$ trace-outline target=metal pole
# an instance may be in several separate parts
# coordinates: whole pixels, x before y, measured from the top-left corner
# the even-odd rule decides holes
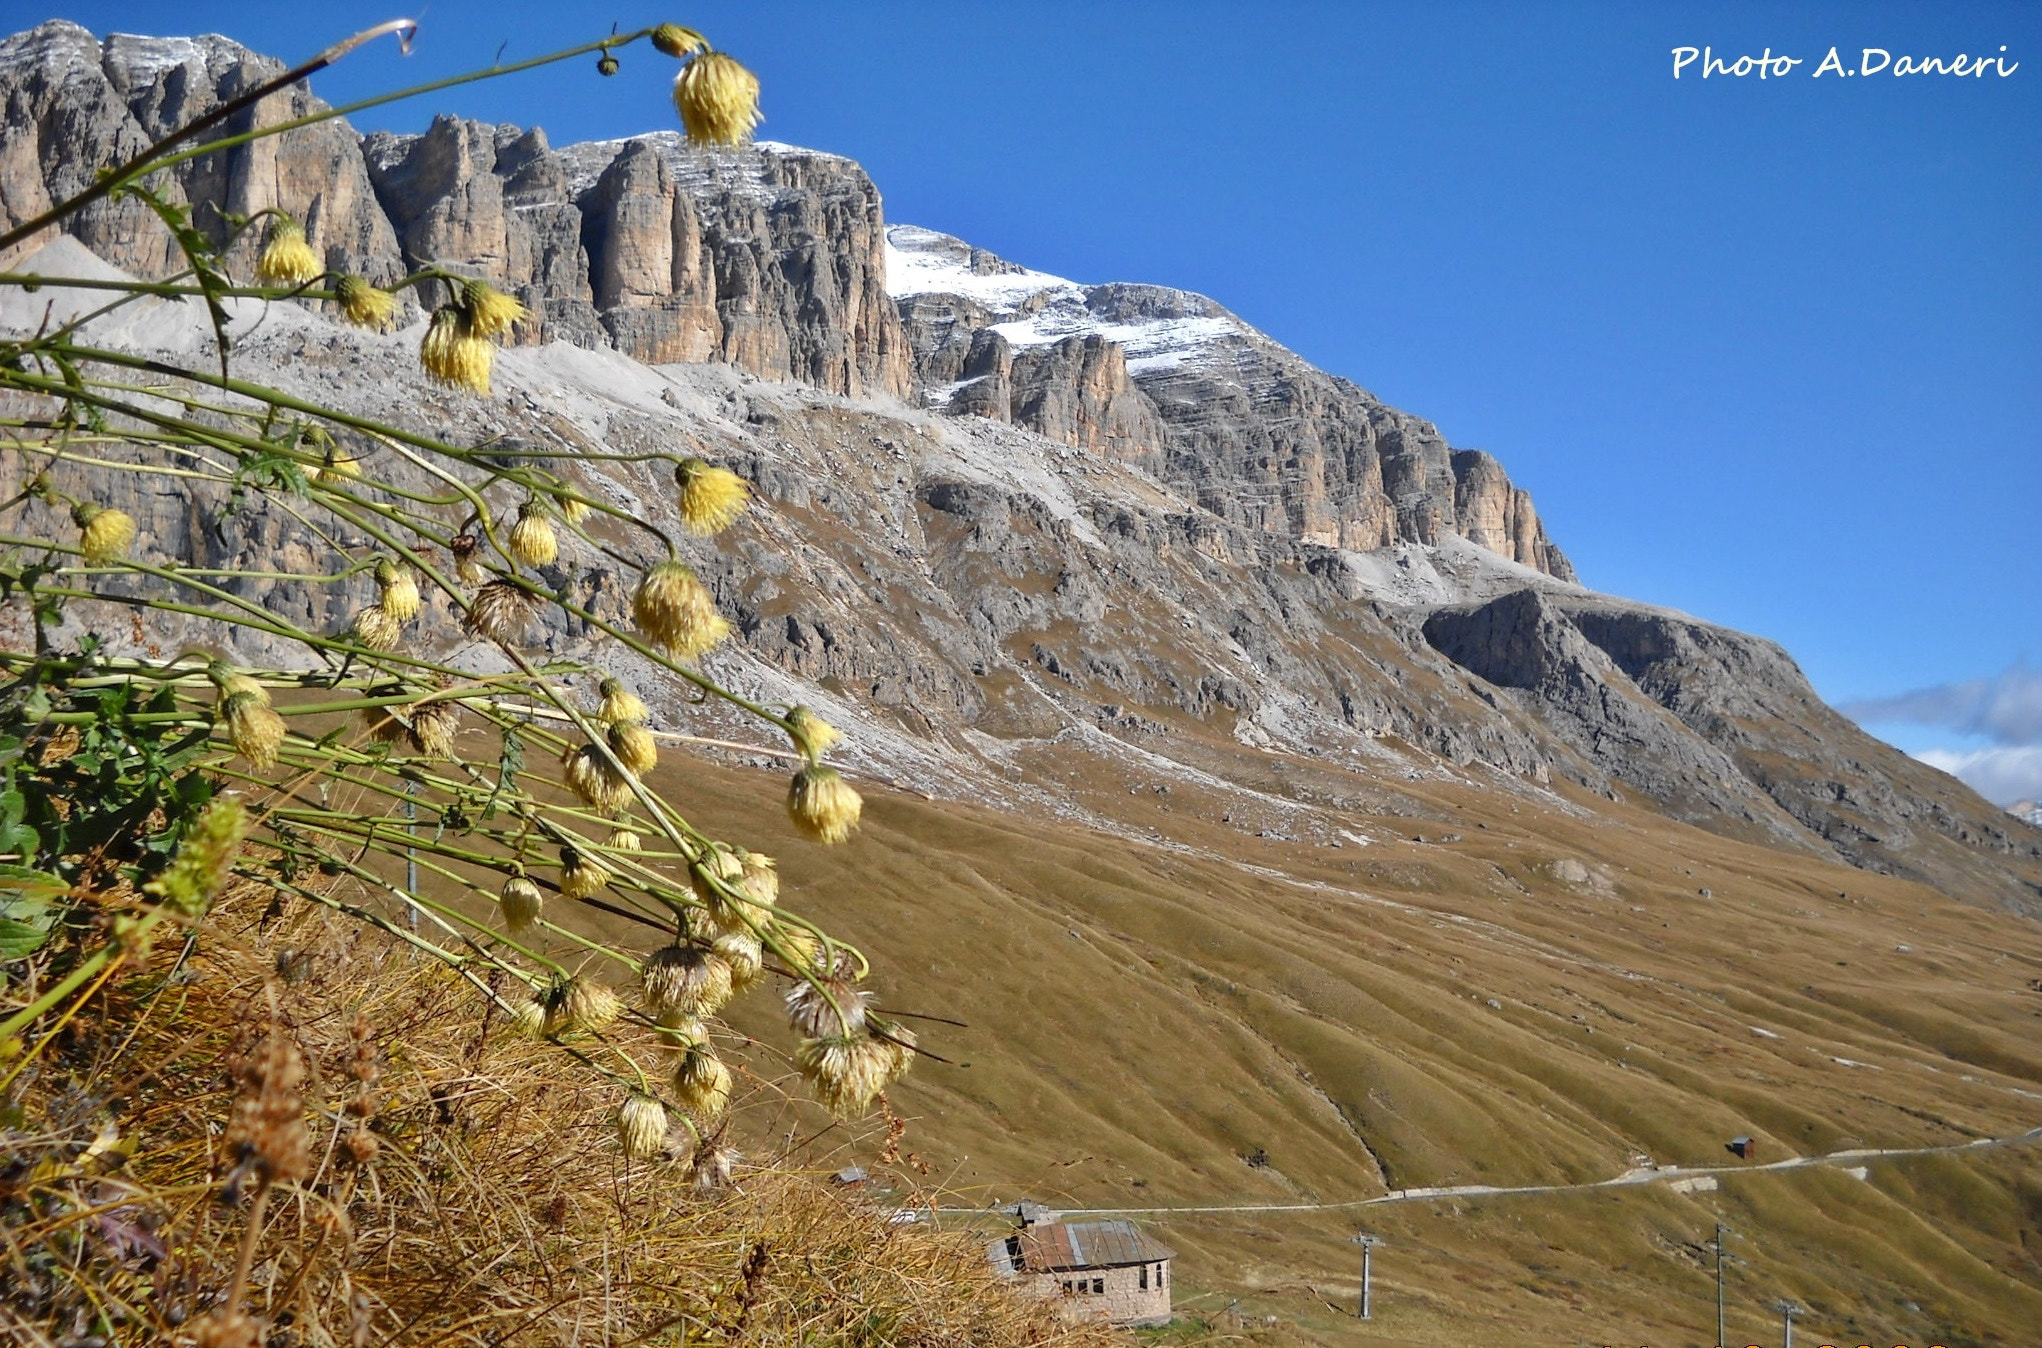
[[[1790,1301],[1781,1301],[1780,1306],[1783,1316],[1783,1348],[1793,1348],[1793,1321],[1800,1308]]]
[[[1727,1229],[1721,1222],[1716,1224],[1714,1241],[1716,1272],[1716,1348],[1723,1348],[1727,1341],[1726,1333],[1724,1259],[1725,1252],[1723,1238]]]
[[[1362,1275],[1359,1305],[1359,1317],[1365,1320],[1372,1318],[1372,1251],[1375,1246],[1382,1243],[1380,1239],[1364,1232],[1357,1235],[1353,1241],[1362,1246]]]

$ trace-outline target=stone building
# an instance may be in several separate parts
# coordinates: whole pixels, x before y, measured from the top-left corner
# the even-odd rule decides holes
[[[1030,1225],[988,1246],[989,1258],[1004,1275],[1021,1279],[1030,1293],[1063,1301],[1065,1312],[1077,1318],[1102,1320],[1122,1325],[1161,1325],[1169,1321],[1172,1250],[1142,1233],[1131,1220],[1113,1220],[1081,1223],[1048,1222]]]

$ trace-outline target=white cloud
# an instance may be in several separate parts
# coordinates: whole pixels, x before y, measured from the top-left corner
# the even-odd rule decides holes
[[[1921,761],[1957,777],[1993,803],[2005,807],[2021,800],[2042,800],[2042,745],[1994,747],[1969,751],[1930,749],[1914,755]]]
[[[1838,709],[1861,724],[1900,723],[1937,726],[1991,740],[1998,745],[2042,745],[2042,670],[2022,664],[2013,666],[1992,677],[1919,689],[1884,698],[1860,700],[1844,704]]]

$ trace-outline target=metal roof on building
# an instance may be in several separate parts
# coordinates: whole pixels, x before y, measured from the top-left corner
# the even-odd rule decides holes
[[[1041,1224],[1025,1229],[1009,1240],[1010,1247],[1018,1243],[1018,1265],[1028,1273],[1125,1266],[1172,1259],[1175,1252],[1144,1234],[1131,1220],[1110,1220],[1097,1222]]]

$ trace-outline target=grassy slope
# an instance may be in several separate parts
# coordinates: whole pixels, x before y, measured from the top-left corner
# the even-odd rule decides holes
[[[888,1005],[966,1020],[970,1029],[925,1026],[925,1043],[958,1065],[924,1064],[897,1095],[915,1147],[968,1203],[1025,1196],[1076,1207],[1329,1202],[1419,1185],[1568,1183],[1615,1176],[1643,1152],[1661,1164],[1725,1164],[1724,1140],[1749,1132],[1766,1160],[1849,1147],[1920,1147],[2016,1133],[2042,1121],[2041,928],[1909,884],[1715,837],[1601,800],[1593,813],[1546,797],[1451,781],[1398,781],[1396,794],[1332,766],[1208,745],[1238,783],[1274,788],[1262,805],[1092,756],[1066,742],[1026,767],[1123,826],[1113,833],[868,790],[867,824],[854,846],[824,851],[793,841],[778,811],[780,777],[691,764],[672,786],[700,824],[780,854],[789,901],[872,951]],[[1504,1329],[1552,1342],[1698,1343],[1713,1339],[1712,1282],[1694,1246],[1720,1214],[1741,1232],[1737,1336],[1779,1332],[1760,1311],[1783,1294],[1816,1308],[1801,1333],[2010,1344],[2042,1320],[2041,1229],[2031,1149],[1873,1164],[1869,1184],[1835,1171],[1732,1177],[1718,1193],[1680,1197],[1664,1188],[1429,1201],[1364,1212],[1395,1244],[1383,1263],[1384,1315],[1367,1331],[1435,1344],[1479,1342]],[[1183,1250],[1179,1300],[1217,1309],[1232,1295],[1320,1338],[1363,1332],[1325,1304],[1353,1297],[1355,1212],[1158,1218],[1163,1236]],[[1389,814],[1285,803],[1370,800]],[[1588,863],[1586,884],[1555,878],[1561,858]],[[782,1040],[761,1005],[743,1027]],[[1330,846],[1343,828],[1377,842]]]

